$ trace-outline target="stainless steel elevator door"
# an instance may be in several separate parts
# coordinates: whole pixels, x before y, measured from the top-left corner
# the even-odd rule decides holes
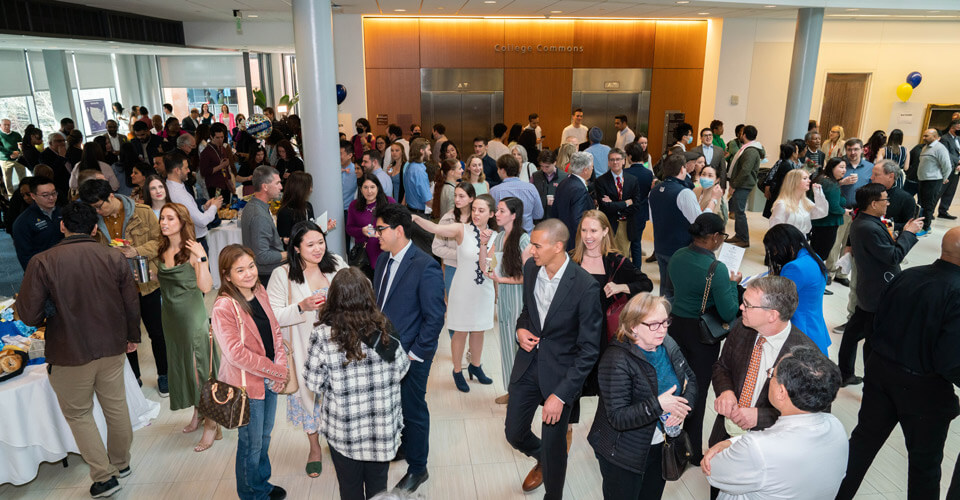
[[[642,131],[646,133],[648,126],[649,102],[649,91],[634,93],[608,92],[573,92],[572,99],[573,109],[582,108],[584,115],[583,124],[588,127],[599,127],[603,132],[603,138],[602,143],[613,146],[616,141],[617,130],[614,126],[614,120],[615,116],[622,114],[627,116],[628,125],[635,132]]]
[[[446,137],[455,143],[460,153],[461,160],[465,160],[473,151],[473,138],[478,137],[490,138],[493,125],[503,119],[503,92],[467,92],[463,93],[443,92],[423,92],[421,95],[423,128],[427,129],[438,123],[442,123],[446,129]]]

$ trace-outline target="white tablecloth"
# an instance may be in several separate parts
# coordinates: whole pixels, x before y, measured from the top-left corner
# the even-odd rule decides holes
[[[0,384],[0,468],[0,484],[9,483],[20,485],[31,481],[37,476],[39,463],[60,461],[70,453],[80,453],[69,427],[59,407],[57,397],[50,384],[45,364],[28,366],[23,374]],[[133,429],[137,430],[146,426],[160,413],[161,405],[145,398],[127,361],[125,361],[124,375],[127,403]],[[101,407],[94,396],[94,417],[101,435],[106,443],[106,426]]]
[[[209,247],[208,256],[208,260],[214,288],[220,288],[220,282],[218,262],[219,255],[221,250],[231,244],[242,244],[242,235],[237,218],[236,220],[224,221],[220,226],[209,231],[207,237],[207,242]]]

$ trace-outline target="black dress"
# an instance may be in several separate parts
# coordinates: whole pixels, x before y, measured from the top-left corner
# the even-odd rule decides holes
[[[310,220],[314,219],[314,212],[311,204],[307,202],[305,215],[302,211],[297,211],[290,207],[285,206],[279,209],[277,213],[277,227],[278,233],[281,238],[289,238],[291,234],[293,226],[298,222],[309,219]],[[325,230],[326,228],[321,228]]]

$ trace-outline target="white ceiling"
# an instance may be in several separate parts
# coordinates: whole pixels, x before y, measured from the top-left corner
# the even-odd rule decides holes
[[[335,12],[378,15],[485,16],[619,17],[676,18],[719,17],[759,17],[794,18],[798,7],[825,7],[829,18],[898,18],[939,20],[960,18],[957,0],[807,0],[743,0],[734,2],[711,0],[647,0],[632,1],[628,0],[332,0]],[[233,10],[241,10],[245,23],[264,21],[291,21],[291,0],[64,0],[73,3],[181,21],[229,21],[233,19]]]

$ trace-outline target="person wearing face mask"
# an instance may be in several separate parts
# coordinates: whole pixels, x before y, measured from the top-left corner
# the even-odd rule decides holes
[[[701,213],[716,211],[723,193],[722,189],[716,185],[711,188],[711,200],[705,210],[701,208],[693,191],[684,184],[687,174],[683,155],[676,154],[668,156],[662,167],[665,179],[651,190],[649,198],[649,211],[654,230],[654,248],[660,272],[660,294],[669,300],[673,299],[674,289],[668,270],[671,258],[675,252],[689,244],[692,238],[687,229]]]
[[[669,148],[680,146],[686,150],[688,146],[693,143],[693,127],[687,123],[680,123],[674,131],[673,135],[675,142]]]
[[[722,190],[726,184],[718,177],[724,173],[716,170],[713,166],[705,165],[700,170],[698,179],[693,189],[702,210],[705,210],[710,204],[712,197],[712,188],[719,184]],[[718,205],[719,210],[715,212],[721,219],[724,225],[727,223],[729,217],[728,212],[728,203],[726,198],[721,196]]]

